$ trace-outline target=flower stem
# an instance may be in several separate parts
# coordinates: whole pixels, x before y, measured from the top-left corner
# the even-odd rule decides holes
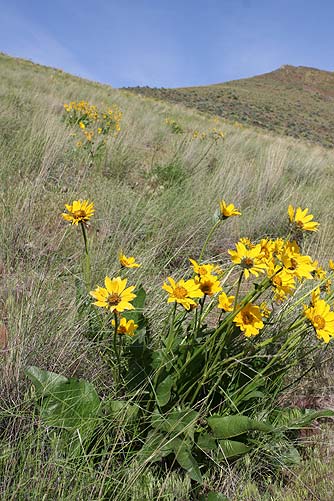
[[[204,255],[208,244],[211,239],[214,232],[221,222],[221,221],[219,218],[213,225],[210,230],[208,235],[205,241],[199,257],[199,261],[200,263]]]
[[[116,392],[118,392],[120,383],[121,365],[121,361],[119,349],[117,342],[118,330],[118,326],[119,322],[118,321],[118,317],[116,312],[114,312],[114,319],[115,325],[113,341],[113,347],[117,362],[117,367],[115,380],[116,384]]]
[[[85,284],[87,288],[87,290],[90,290],[91,286],[91,267],[89,249],[87,234],[87,231],[84,223],[82,222],[80,223],[81,227],[84,241],[85,251],[85,255],[83,261],[83,272]]]

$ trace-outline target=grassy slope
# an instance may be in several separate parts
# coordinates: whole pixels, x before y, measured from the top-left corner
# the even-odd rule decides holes
[[[246,79],[208,86],[171,89],[132,88],[131,90],[142,94],[176,103],[180,103],[213,114],[248,125],[253,125],[269,130],[321,144],[328,147],[334,147],[334,73],[305,67],[295,67],[287,65],[272,72]]]
[[[228,221],[228,226],[211,245],[211,251],[222,263],[226,258],[226,251],[240,235],[256,238],[283,233],[286,228],[286,206],[290,203],[310,206],[323,230],[315,235],[309,250],[324,260],[333,257],[334,222],[332,217],[333,209],[334,156],[331,151],[245,129],[241,130],[225,123],[218,124],[196,112],[143,98],[24,61],[0,55],[0,195],[1,199],[0,298],[1,317],[8,331],[8,350],[0,355],[1,375],[0,406],[2,435],[0,439],[0,491],[4,499],[95,499],[107,490],[116,499],[189,499],[190,483],[173,473],[160,483],[151,472],[139,477],[140,469],[126,472],[119,465],[99,471],[67,463],[61,455],[51,452],[46,445],[52,436],[31,415],[29,387],[23,373],[24,366],[34,364],[69,376],[86,377],[104,393],[110,384],[103,365],[82,333],[76,314],[74,280],[80,270],[81,240],[75,229],[67,227],[59,216],[65,202],[86,197],[95,201],[97,211],[90,234],[94,246],[93,271],[94,284],[117,269],[116,256],[120,247],[143,263],[136,276],[137,282],[142,281],[155,301],[148,309],[156,329],[164,310],[164,300],[161,296],[161,281],[170,273],[181,274],[189,254],[196,258],[217,202],[222,196],[242,207],[243,217]],[[124,113],[121,135],[109,141],[107,157],[95,167],[89,167],[85,154],[73,150],[73,141],[62,119],[64,101],[86,99],[98,105],[117,103]],[[233,482],[223,466],[221,478],[208,479],[208,483],[223,488],[238,499],[252,499],[241,491],[248,477],[242,474],[239,482]],[[319,496],[330,491],[330,485],[320,486],[323,471],[316,466],[311,479],[300,471],[292,487],[295,497],[304,483],[312,490],[319,488]],[[222,127],[227,139],[216,143],[191,139],[193,129],[205,131],[213,127]],[[184,128],[185,134],[173,134],[165,123],[166,116],[174,118]],[[280,487],[275,485],[268,499],[283,499]],[[124,497],[116,482],[129,488]],[[246,487],[256,492],[256,485]]]

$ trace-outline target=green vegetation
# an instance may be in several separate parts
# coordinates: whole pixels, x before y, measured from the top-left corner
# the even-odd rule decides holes
[[[113,403],[95,434],[92,449],[88,447],[81,420],[92,419],[99,399],[106,403],[114,388],[110,370],[110,360],[104,354],[103,339],[98,347],[92,333],[92,317],[86,315],[91,303],[82,287],[82,256],[84,249],[80,228],[69,226],[61,217],[65,204],[80,199],[94,200],[96,212],[87,233],[91,248],[89,280],[93,288],[102,283],[106,275],[115,276],[119,268],[117,257],[120,250],[135,256],[141,265],[131,277],[131,284],[142,284],[147,294],[144,314],[155,346],[169,311],[162,285],[168,275],[181,278],[189,267],[188,256],[198,259],[218,203],[223,197],[241,209],[242,217],[231,218],[214,234],[207,247],[207,255],[225,269],[229,261],[228,251],[241,236],[257,240],[266,237],[286,236],[288,231],[287,205],[308,207],[321,224],[320,230],[304,242],[304,251],[317,257],[324,267],[333,256],[334,223],[331,216],[334,206],[332,195],[334,156],[332,151],[286,138],[274,137],[206,117],[199,113],[70,76],[60,71],[1,55],[0,112],[1,239],[0,264],[1,351],[0,430],[0,491],[3,499],[57,499],[182,500],[207,498],[210,491],[218,492],[216,499],[308,499],[332,499],[334,487],[331,441],[333,436],[330,422],[317,433],[320,423],[303,436],[296,429],[281,439],[281,447],[270,448],[263,437],[253,452],[229,461],[220,459],[203,471],[203,484],[199,487],[176,463],[173,456],[148,466],[129,457],[129,432],[136,424],[135,417]],[[107,136],[102,152],[91,160],[84,148],[78,148],[64,119],[64,102],[86,100],[101,109],[116,107],[123,113],[119,134]],[[331,408],[332,371],[327,359],[332,357],[331,345],[309,362],[317,371],[304,375],[295,394],[288,388],[281,400],[281,407]],[[78,422],[66,413],[66,429],[62,430],[49,412],[55,392],[59,405],[62,401],[64,384],[72,387]],[[41,409],[38,405],[43,381],[51,377]],[[298,453],[287,454],[286,440],[292,440]],[[214,127],[224,132],[224,138],[214,139],[211,132]],[[59,374],[56,381],[49,374],[28,368],[32,366]],[[290,377],[294,378],[308,369],[303,363]],[[89,401],[89,407],[79,407],[85,398]],[[58,409],[66,409],[66,401]]]
[[[246,79],[242,79],[225,83],[208,86],[170,89],[142,87],[130,88],[126,90],[174,103],[180,103],[207,113],[220,116],[230,121],[235,121],[244,125],[260,127],[267,130],[320,144],[327,147],[334,147],[334,73],[305,67],[295,67],[287,65],[272,72]]]

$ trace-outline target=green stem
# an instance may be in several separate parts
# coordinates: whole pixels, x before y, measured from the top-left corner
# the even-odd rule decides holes
[[[235,311],[237,307],[238,302],[238,298],[240,290],[240,288],[242,280],[244,274],[244,270],[243,269],[240,275],[238,280],[236,292],[235,297],[234,306],[233,311]]]
[[[113,341],[113,347],[117,362],[117,369],[115,373],[116,375],[115,379],[116,385],[116,392],[118,393],[120,383],[121,365],[121,360],[117,342],[118,330],[118,325],[119,325],[117,313],[115,311],[114,313],[114,319],[115,325]]]
[[[88,291],[91,289],[91,267],[89,249],[87,234],[85,224],[82,222],[80,223],[81,227],[84,241],[85,251],[85,255],[83,261],[83,272],[85,284]]]
[[[204,255],[208,244],[214,232],[221,222],[221,219],[218,219],[211,228],[207,237],[205,241],[199,257],[199,261],[200,263]]]

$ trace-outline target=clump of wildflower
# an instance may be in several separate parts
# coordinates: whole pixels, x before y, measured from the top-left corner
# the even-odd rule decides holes
[[[95,211],[93,202],[90,203],[88,200],[74,200],[71,205],[69,204],[65,204],[65,207],[68,212],[62,214],[63,219],[69,222],[73,225],[78,225],[79,223],[86,224],[90,220],[93,215]]]
[[[233,321],[239,328],[244,334],[247,337],[255,336],[259,334],[259,332],[264,326],[262,319],[261,311],[260,307],[256,306],[249,302],[246,306],[242,308],[238,314],[234,317]]]
[[[127,283],[127,279],[125,278],[118,277],[111,279],[110,277],[106,276],[104,281],[105,287],[98,286],[95,290],[91,291],[90,295],[97,300],[93,304],[99,307],[105,308],[113,312],[119,313],[125,310],[133,310],[134,306],[130,302],[137,296],[133,292],[135,286],[126,287]]]
[[[119,254],[119,261],[122,267],[129,268],[137,268],[141,266],[141,264],[137,263],[135,259],[135,257],[131,256],[127,257],[122,251]]]
[[[200,288],[198,283],[197,283],[192,279],[186,281],[182,279],[176,283],[172,277],[168,277],[169,284],[165,283],[162,287],[169,295],[168,299],[168,303],[175,302],[182,305],[186,310],[190,310],[192,307],[198,304],[193,300],[195,299],[203,297],[204,295]]]
[[[289,205],[288,210],[288,215],[291,223],[295,225],[299,230],[310,231],[318,231],[319,222],[312,221],[314,216],[312,214],[308,214],[309,208],[305,208],[303,211],[300,206],[296,209],[291,205]]]
[[[125,317],[122,317],[118,325],[117,332],[119,334],[123,334],[131,336],[133,336],[138,327],[138,326],[132,319],[128,320],[127,321]],[[115,327],[116,324],[114,318],[112,321],[112,325]]]

